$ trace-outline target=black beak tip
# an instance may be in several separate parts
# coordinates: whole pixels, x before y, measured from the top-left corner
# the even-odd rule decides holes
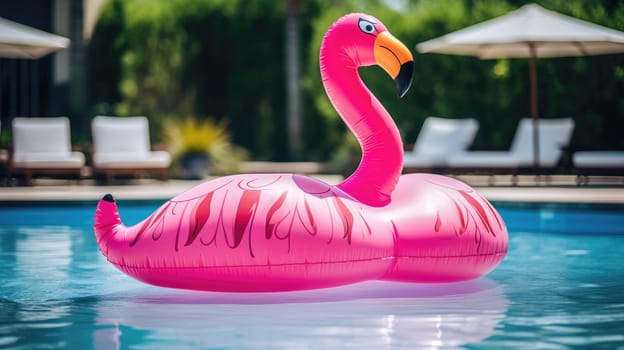
[[[409,61],[401,65],[399,73],[395,79],[394,78],[397,94],[401,98],[406,94],[410,87],[412,82],[413,70],[413,62]]]

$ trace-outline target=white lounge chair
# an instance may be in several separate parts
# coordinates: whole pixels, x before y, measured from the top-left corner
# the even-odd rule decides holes
[[[448,163],[451,169],[455,171],[481,171],[491,173],[509,172],[515,175],[523,169],[531,169],[534,165],[533,142],[533,125],[531,119],[526,118],[521,120],[515,134],[509,151],[474,151],[458,154],[449,158]],[[542,170],[555,168],[560,160],[563,148],[567,146],[570,141],[574,127],[574,121],[570,118],[563,118],[559,119],[542,119],[538,120],[539,149],[538,166]]]
[[[168,173],[171,162],[170,154],[166,151],[152,151],[150,141],[149,126],[147,118],[143,116],[125,117],[96,116],[91,123],[93,142],[93,168],[95,174],[105,174],[107,182],[112,182],[114,175],[131,175],[135,176],[150,173],[158,173],[161,180],[166,181],[168,177]]]
[[[574,153],[572,159],[574,167],[577,169],[577,184],[585,184],[589,183],[589,175],[624,175],[624,151],[579,151]]]
[[[477,120],[469,118],[461,119],[453,119],[433,117],[428,117],[424,122],[412,151],[404,152],[403,166],[406,171],[432,171],[444,169],[448,166],[447,161],[450,156],[465,151],[472,143],[477,132],[479,125]]]
[[[10,172],[15,175],[23,174],[27,184],[31,182],[33,175],[37,174],[50,175],[71,175],[79,177],[85,164],[85,155],[80,152],[72,151],[70,132],[70,123],[68,117],[30,118],[18,117],[12,120],[12,136],[13,148],[10,163]]]

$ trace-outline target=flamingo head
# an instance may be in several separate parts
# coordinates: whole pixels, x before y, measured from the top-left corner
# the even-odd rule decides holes
[[[374,17],[363,13],[353,13],[344,16],[335,23],[331,31],[337,42],[341,46],[357,67],[378,65],[382,68],[394,79],[397,95],[402,98],[407,92],[411,84],[413,71],[413,57],[408,48],[388,31],[382,22]]]

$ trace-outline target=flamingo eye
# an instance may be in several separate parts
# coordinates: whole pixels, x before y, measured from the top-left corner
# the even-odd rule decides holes
[[[367,20],[360,18],[358,22],[359,27],[362,32],[369,34],[375,34],[375,28],[374,23],[371,22]]]

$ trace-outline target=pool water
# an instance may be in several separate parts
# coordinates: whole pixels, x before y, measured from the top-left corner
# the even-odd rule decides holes
[[[113,268],[99,252],[91,228],[95,203],[52,203],[28,207],[4,203],[0,207],[0,348],[13,349],[75,348],[82,349],[460,349],[624,349],[624,208],[620,206],[509,205],[504,203],[494,203],[507,223],[510,234],[508,255],[499,267],[485,278],[461,283],[430,285],[380,282],[371,282],[314,291],[260,294],[210,293],[159,288],[137,282]],[[129,224],[136,224],[160,205],[155,202],[129,203],[120,201],[122,220]]]

